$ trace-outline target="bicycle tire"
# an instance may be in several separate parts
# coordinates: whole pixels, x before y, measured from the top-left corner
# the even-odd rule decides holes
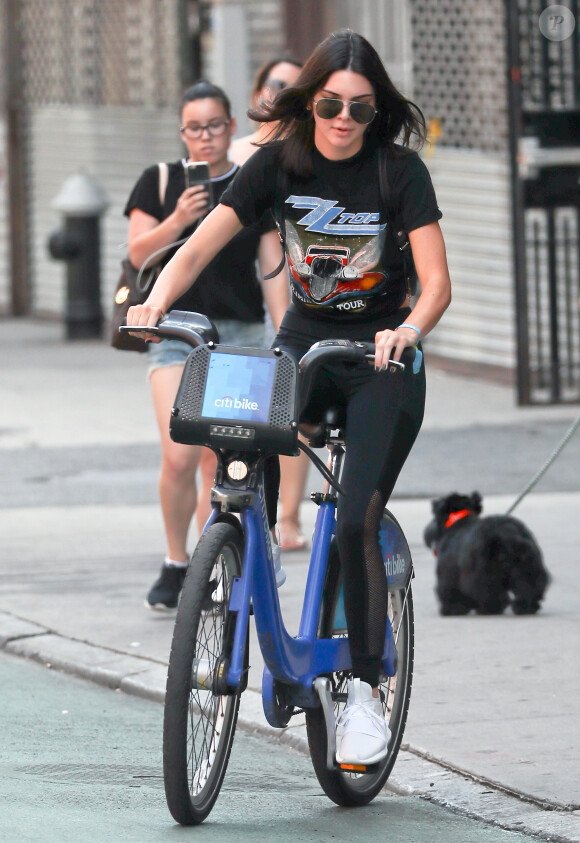
[[[387,755],[374,773],[350,773],[339,769],[329,770],[327,766],[327,741],[324,715],[321,707],[305,710],[308,743],[313,766],[320,785],[328,797],[340,806],[352,806],[369,804],[383,788],[393,768],[402,742],[410,701],[413,671],[414,645],[414,619],[411,583],[406,588],[389,591],[389,616],[395,637],[398,657],[397,670],[393,677],[385,677],[378,685],[384,696],[386,717],[391,734]],[[348,671],[340,671],[330,676],[334,691],[345,696],[347,683],[352,674]],[[329,636],[332,630],[334,608],[337,602],[330,599],[327,603],[327,616],[321,619],[320,629],[322,635]],[[336,719],[344,708],[345,702],[335,702],[334,712]]]
[[[240,575],[243,556],[243,543],[239,531],[230,523],[216,523],[203,534],[191,559],[178,607],[169,662],[164,712],[163,749],[163,764],[166,799],[171,815],[181,825],[197,825],[206,818],[218,797],[230,756],[237,720],[241,690],[231,695],[218,696],[212,691],[193,686],[194,659],[205,659],[211,666],[222,654],[233,578]]]

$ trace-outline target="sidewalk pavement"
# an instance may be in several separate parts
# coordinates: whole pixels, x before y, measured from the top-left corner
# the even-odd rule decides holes
[[[575,564],[579,533],[580,487],[577,464],[579,433],[516,512],[537,537],[553,580],[539,616],[440,618],[434,595],[434,565],[421,533],[430,516],[430,496],[453,491],[482,491],[486,513],[505,511],[577,415],[579,407],[515,408],[512,389],[485,381],[431,372],[425,428],[402,474],[390,506],[407,535],[417,570],[414,584],[416,639],[414,688],[404,745],[390,783],[402,792],[419,794],[507,827],[561,840],[580,840],[578,690],[579,604],[580,588]],[[11,363],[0,379],[0,648],[117,688],[162,700],[173,621],[169,615],[146,612],[142,602],[162,560],[163,535],[155,487],[159,455],[155,422],[144,374],[145,363],[139,355],[117,353],[98,342],[64,343],[59,324],[8,320],[0,322],[0,354]],[[249,690],[242,696],[241,725],[306,751],[303,721],[297,717],[287,730],[271,730],[262,715],[260,698],[261,658],[253,635]],[[303,552],[283,555],[289,579],[279,594],[290,633],[297,632],[308,558]],[[308,501],[301,509],[306,535],[312,533],[316,507]],[[313,489],[322,484],[312,473]]]

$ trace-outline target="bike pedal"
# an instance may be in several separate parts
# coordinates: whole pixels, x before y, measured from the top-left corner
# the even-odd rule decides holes
[[[348,772],[361,773],[370,774],[378,772],[380,768],[380,764],[376,763],[368,765],[356,764],[345,764],[341,763],[337,765],[338,769]]]

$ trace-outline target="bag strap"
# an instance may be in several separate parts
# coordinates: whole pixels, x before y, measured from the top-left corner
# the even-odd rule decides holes
[[[282,248],[282,258],[280,263],[275,270],[263,276],[264,280],[268,280],[274,277],[280,273],[286,264],[286,252],[284,230],[284,216],[285,194],[287,186],[287,182],[286,173],[280,165],[276,172],[276,176],[275,199],[273,212]]]
[[[168,164],[165,162],[158,162],[158,192],[160,204],[163,210],[165,204],[165,200],[168,182],[169,174]]]
[[[391,224],[394,238],[397,246],[402,253],[411,246],[407,233],[398,227],[396,219],[391,203],[391,197],[387,172],[387,156],[383,147],[379,147],[379,186],[381,203],[385,210],[388,220]]]
[[[381,145],[378,157],[380,199],[390,225],[395,244],[401,253],[409,294],[414,295],[417,289],[418,280],[414,264],[410,241],[407,232],[398,226],[396,216],[392,206],[387,171],[387,155],[385,150]]]
[[[154,258],[163,254],[170,249],[184,244],[190,238],[183,238],[159,249],[147,257],[139,270],[135,284],[136,290],[140,293],[145,294],[153,284],[159,271],[159,267],[154,267],[142,284],[145,270],[149,267]],[[162,209],[164,208],[169,175],[169,170],[167,162],[158,162],[158,193],[159,199]]]

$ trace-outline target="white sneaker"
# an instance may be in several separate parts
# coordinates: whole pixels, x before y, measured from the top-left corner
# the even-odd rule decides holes
[[[348,682],[348,701],[346,707],[338,719],[337,726],[343,726],[342,736],[336,754],[336,761],[340,764],[353,764],[368,765],[376,763],[386,757],[391,734],[384,717],[381,700],[373,697],[371,686],[357,678]]]
[[[223,577],[221,577],[217,585],[216,589],[212,592],[211,599],[215,604],[223,604],[225,597],[225,590],[224,586]]]
[[[274,568],[277,589],[279,588],[285,583],[287,575],[281,564],[281,548],[279,544],[275,542],[271,532],[270,533],[270,537]]]

